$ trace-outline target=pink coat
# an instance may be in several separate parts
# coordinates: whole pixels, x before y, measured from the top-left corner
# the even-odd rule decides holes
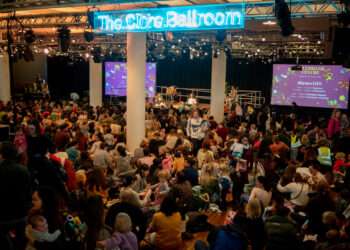
[[[330,119],[328,123],[327,132],[328,138],[331,138],[336,134],[341,132],[340,120],[333,117],[333,118]]]

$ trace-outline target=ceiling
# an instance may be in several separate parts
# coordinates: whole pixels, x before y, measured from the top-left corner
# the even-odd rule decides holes
[[[292,0],[291,11],[294,15],[293,22],[295,29],[295,35],[285,38],[280,35],[280,29],[278,25],[265,25],[266,21],[275,21],[273,15],[273,0],[245,0],[247,8],[246,12],[248,17],[244,30],[232,31],[227,31],[227,39],[225,46],[229,47],[236,56],[243,57],[260,55],[259,56],[273,57],[277,55],[287,57],[307,57],[328,58],[332,49],[332,28],[337,24],[336,15],[339,10],[339,1],[325,0]],[[57,27],[62,24],[69,25],[74,43],[70,47],[81,47],[86,51],[98,43],[107,48],[119,44],[125,44],[125,35],[99,37],[89,44],[84,40],[83,33],[85,29],[87,20],[86,14],[89,9],[97,9],[101,11],[157,7],[161,5],[176,6],[198,4],[207,4],[237,2],[241,0],[200,0],[128,1],[94,1],[66,0],[57,5],[57,0],[47,0],[43,1],[35,0],[22,0],[16,5],[0,5],[0,32],[5,30],[8,17],[14,14],[20,19],[24,26],[33,28],[38,37],[34,45],[39,53],[48,47],[52,48],[57,47]],[[200,41],[204,39],[215,43],[215,32],[188,32],[175,34],[179,37],[193,37]],[[20,36],[17,42],[21,43]]]

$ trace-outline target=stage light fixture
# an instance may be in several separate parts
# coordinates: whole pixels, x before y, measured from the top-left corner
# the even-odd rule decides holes
[[[92,31],[86,30],[84,32],[84,37],[87,42],[92,42],[94,39],[94,33]]]
[[[286,37],[291,35],[294,31],[295,30],[292,24],[291,18],[291,14],[289,8],[287,4],[284,0],[275,0],[275,14],[278,23],[281,28],[281,34]]]
[[[25,31],[24,35],[24,39],[27,44],[31,44],[35,42],[36,38],[34,31],[31,29],[29,29]]]
[[[340,3],[344,6],[344,10],[340,13],[337,15],[338,19],[338,23],[343,25],[343,27],[348,27],[350,24],[350,0],[340,0]]]
[[[103,59],[101,47],[94,47],[91,52],[91,54],[95,63],[101,63]]]
[[[68,52],[70,44],[70,31],[68,27],[64,26],[62,26],[57,30],[58,34],[58,39],[61,52],[65,53]]]
[[[224,42],[226,38],[226,30],[218,30],[216,34],[216,38],[217,42],[221,43],[220,44]]]

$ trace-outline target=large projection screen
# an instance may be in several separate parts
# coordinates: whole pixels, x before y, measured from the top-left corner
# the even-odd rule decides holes
[[[273,78],[271,98],[271,104],[276,105],[289,106],[295,103],[299,106],[306,107],[329,108],[335,108],[346,109],[348,106],[348,98],[350,75],[350,70],[338,65],[302,65],[302,70],[293,70],[292,67],[296,65],[286,64],[275,64],[273,67]]]
[[[115,96],[122,97],[126,96],[127,80],[127,64],[124,62],[105,62],[104,82],[105,86],[105,95],[110,96]],[[154,97],[156,92],[156,63],[147,63],[146,66],[145,88],[146,94],[147,92],[147,97]]]

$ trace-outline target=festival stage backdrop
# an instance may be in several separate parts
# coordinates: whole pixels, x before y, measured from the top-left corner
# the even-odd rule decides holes
[[[271,104],[276,105],[282,105],[287,106],[292,105],[294,101],[299,106],[308,107],[335,108],[346,109],[348,106],[348,98],[350,75],[350,70],[337,65],[302,65],[302,71],[292,70],[293,64],[275,64],[273,68],[273,75],[271,99]]]
[[[105,95],[112,96],[126,96],[127,80],[127,64],[124,62],[105,62]],[[147,94],[147,97],[154,97],[156,90],[156,63],[147,63],[146,66],[145,90]]]

